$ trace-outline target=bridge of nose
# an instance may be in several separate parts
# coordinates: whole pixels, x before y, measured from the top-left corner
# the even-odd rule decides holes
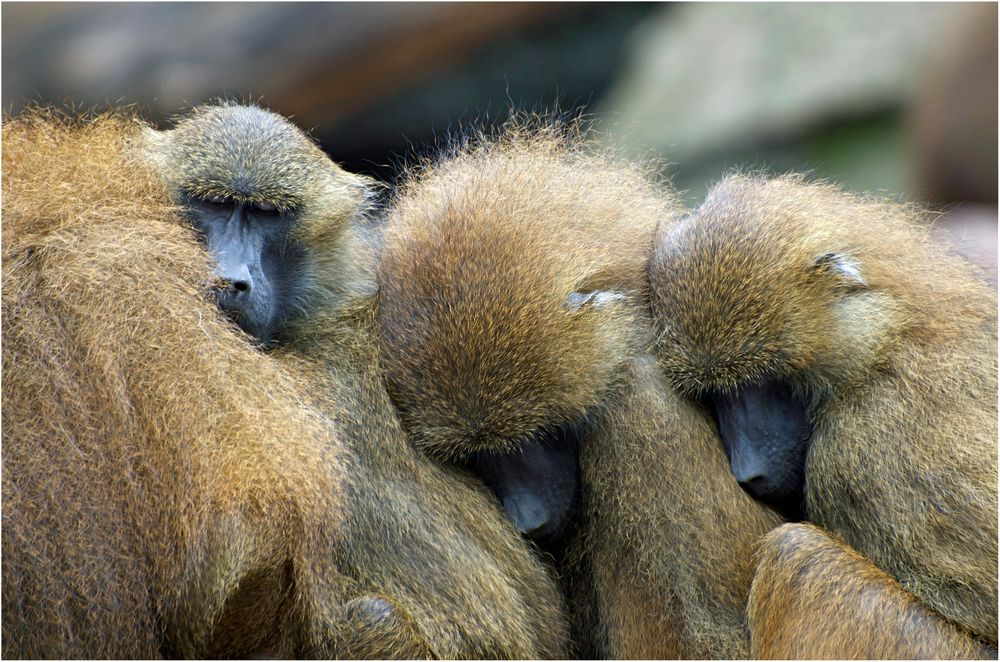
[[[257,247],[252,235],[252,228],[248,225],[245,212],[241,206],[237,205],[223,224],[215,239],[210,247],[215,256],[217,276],[236,292],[249,292],[253,287],[252,267],[258,262],[255,253]]]

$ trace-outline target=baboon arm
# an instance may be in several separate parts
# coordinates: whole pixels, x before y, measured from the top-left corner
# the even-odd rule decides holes
[[[343,574],[331,554],[340,545],[339,532],[326,530],[331,526],[306,510],[304,528],[295,538],[300,542],[288,550],[287,542],[274,534],[265,510],[251,509],[236,516],[221,520],[213,528],[220,540],[220,560],[230,563],[231,585],[226,585],[227,614],[231,603],[244,607],[245,614],[235,613],[232,624],[224,616],[216,623],[215,636],[225,644],[227,625],[234,626],[235,641],[219,650],[215,657],[236,647],[240,633],[258,612],[271,611],[292,620],[283,630],[298,634],[297,638],[279,642],[278,656],[317,659],[425,659],[433,657],[430,646],[408,610],[389,596],[369,591],[353,578]],[[223,581],[217,570],[206,574],[217,584]],[[288,595],[288,586],[294,587],[294,598]],[[261,624],[250,631],[268,630]],[[254,582],[262,585],[255,590]]]
[[[433,655],[429,645],[408,613],[385,597],[373,595],[363,595],[347,602],[341,620],[337,623],[335,656],[342,659],[431,659]]]
[[[303,542],[290,549],[268,524],[265,513],[251,510],[216,520],[210,539],[208,559],[202,574],[204,590],[214,590],[219,595],[192,594],[187,597],[194,605],[222,604],[211,630],[204,634],[213,638],[187,650],[208,652],[208,657],[222,657],[230,650],[248,650],[275,656],[320,659],[424,659],[432,657],[432,650],[409,612],[394,599],[368,591],[356,581],[341,572],[330,555],[337,542],[314,522],[295,538]],[[286,637],[254,640],[254,634],[271,632],[270,624],[281,617],[288,620],[280,629]]]
[[[615,626],[607,635],[614,657],[742,658],[749,652],[745,626],[746,597],[753,574],[753,544],[782,521],[776,514],[748,497],[733,479],[720,441],[708,413],[669,388],[655,362],[645,356],[633,362],[627,387],[618,404],[599,420],[594,437],[582,450],[581,463],[585,484],[591,485],[592,517],[596,541],[617,541],[618,547],[608,544],[596,547],[593,553],[602,604],[602,620]],[[631,647],[635,642],[659,641],[662,648]],[[624,586],[643,587],[641,592],[620,589]],[[674,638],[660,635],[673,629]],[[643,609],[642,619],[632,612]]]
[[[966,632],[928,609],[891,577],[854,550],[817,527],[801,524],[786,524],[763,537],[758,552],[759,563],[752,583],[748,608],[748,619],[751,636],[751,657],[761,659],[976,659],[997,656]]]
[[[806,459],[809,520],[841,536],[846,543],[891,575],[931,610],[997,646],[998,596],[996,345],[995,334],[972,358],[957,359],[947,346],[924,356],[913,352],[899,359],[893,375],[877,376],[828,402]],[[941,366],[933,379],[926,366]],[[962,375],[962,381],[952,383],[947,375]],[[975,329],[969,324],[970,340]]]

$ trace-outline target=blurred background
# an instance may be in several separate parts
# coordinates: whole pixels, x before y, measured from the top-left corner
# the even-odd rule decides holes
[[[694,205],[714,180],[733,167],[807,171],[860,191],[881,191],[896,198],[921,201],[945,212],[934,228],[944,240],[985,266],[995,282],[997,256],[997,5],[956,3],[831,4],[429,3],[4,3],[2,7],[2,102],[4,112],[16,112],[32,101],[88,107],[131,102],[162,127],[186,107],[222,96],[260,103],[297,121],[344,167],[392,182],[401,165],[436,148],[449,135],[471,127],[501,124],[511,110],[585,112],[594,118],[603,139],[638,157],[653,158]]]

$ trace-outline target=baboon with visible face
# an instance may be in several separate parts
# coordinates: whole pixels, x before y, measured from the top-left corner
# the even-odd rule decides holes
[[[275,358],[253,348],[222,315],[210,295],[217,293],[217,268],[162,184],[162,172],[147,168],[150,132],[136,119],[115,114],[77,122],[40,110],[4,122],[3,179],[3,653],[10,657],[241,657],[262,652],[281,656],[406,657],[454,654],[559,654],[563,640],[557,595],[546,601],[547,577],[527,555],[487,498],[470,488],[463,511],[479,537],[456,534],[434,517],[437,492],[420,502],[432,515],[410,521],[411,511],[379,513],[374,504],[414,505],[415,480],[404,473],[388,478],[340,440],[375,422],[346,407],[343,395],[318,389],[315,365],[290,354]],[[331,164],[326,176],[326,228],[345,228],[363,200],[363,188]],[[347,290],[329,275],[315,287],[332,296]],[[327,251],[314,263],[336,265],[342,256]],[[411,609],[415,589],[428,604]],[[476,612],[464,603],[477,590]],[[350,336],[342,321],[333,332]],[[383,463],[397,470],[404,459]],[[337,274],[353,273],[348,263]]]
[[[748,607],[752,657],[759,659],[921,659],[996,658],[996,652],[984,648],[962,629],[931,611],[896,581],[859,554],[817,527],[805,524],[787,524],[767,534],[758,550],[758,563],[751,589]]]
[[[143,134],[144,153],[158,168],[215,260],[216,287],[213,291],[220,308],[244,331],[265,347],[297,316],[372,293],[370,248],[358,231],[354,218],[366,211],[371,193],[368,179],[339,169],[317,146],[284,118],[257,107],[228,104],[199,106],[170,130],[147,129]]]
[[[996,296],[968,265],[936,245],[920,225],[917,212],[905,206],[853,196],[824,184],[809,184],[794,176],[771,180],[733,175],[716,186],[700,207],[678,226],[663,228],[650,267],[653,309],[660,329],[660,362],[674,386],[713,410],[734,474],[750,493],[828,529],[888,573],[929,608],[995,646],[997,639],[997,559]]]
[[[653,341],[646,299],[646,264],[657,224],[671,225],[679,214],[677,203],[644,170],[593,149],[584,137],[556,128],[528,129],[516,127],[497,140],[482,140],[415,172],[390,205],[380,266],[379,325],[389,389],[410,438],[424,453],[472,471],[491,487],[518,528],[558,558],[574,610],[576,648],[588,655],[631,658],[744,657],[749,653],[744,612],[751,577],[753,544],[780,519],[746,495],[732,478],[709,414],[670,391],[648,349]]]
[[[6,121],[3,128],[3,653],[5,657],[79,658],[240,657],[263,650],[329,656],[350,645],[351,630],[338,630],[338,622],[366,604],[344,605],[354,583],[334,566],[333,553],[343,546],[345,452],[328,418],[302,401],[308,384],[237,336],[206,296],[211,264],[156,175],[130,156],[143,127],[137,120],[115,114],[77,122],[38,110]]]
[[[342,527],[345,544],[333,551],[333,559],[365,590],[390,597],[412,623],[432,655],[439,657],[556,657],[565,655],[566,627],[557,586],[481,486],[422,457],[408,445],[382,383],[374,327],[374,251],[348,201],[351,191],[357,206],[367,189],[361,179],[342,172],[303,134],[283,118],[258,108],[227,105],[199,109],[173,130],[148,135],[150,152],[165,174],[216,261],[218,302],[237,324],[264,345],[274,345],[277,359],[309,370],[348,452]]]

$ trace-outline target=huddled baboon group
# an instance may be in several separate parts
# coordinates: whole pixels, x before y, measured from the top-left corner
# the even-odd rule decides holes
[[[199,107],[163,131],[124,111],[75,117],[39,107],[4,120],[2,231],[2,654],[10,658],[299,657],[338,658],[995,658],[997,647],[997,298],[984,276],[932,240],[922,210],[794,176],[728,175],[690,210],[651,168],[611,152],[578,124],[521,117],[495,136],[475,135],[410,168],[383,204],[377,183],[342,170],[289,120],[255,106],[221,103]]]

